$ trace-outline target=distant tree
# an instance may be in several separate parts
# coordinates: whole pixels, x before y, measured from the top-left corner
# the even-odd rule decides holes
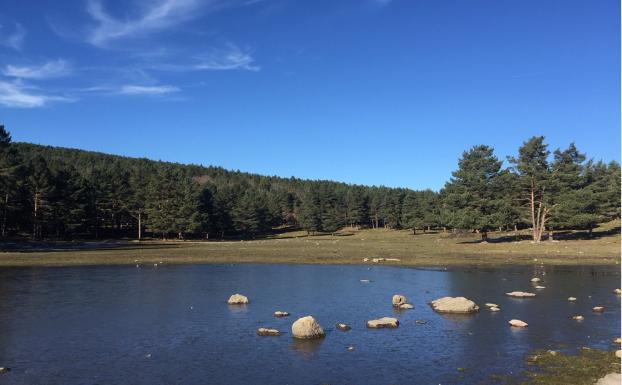
[[[319,193],[315,186],[310,186],[303,196],[299,210],[298,217],[298,221],[301,228],[309,233],[314,233],[322,230],[322,212]]]
[[[523,202],[527,203],[527,208],[529,212],[531,221],[532,237],[535,242],[540,243],[545,230],[551,208],[551,204],[549,194],[551,179],[551,172],[548,160],[549,152],[542,136],[529,138],[519,149],[519,153],[517,157],[509,157],[508,159],[513,166],[513,170],[518,177],[518,184],[524,195]]]
[[[42,238],[43,234],[43,227],[49,218],[51,203],[49,199],[52,195],[54,191],[53,177],[44,158],[39,156],[32,159],[28,167],[29,175],[27,183],[30,195],[30,201],[32,209],[32,239]]]
[[[403,226],[412,230],[415,236],[417,228],[422,228],[424,225],[424,216],[422,208],[416,193],[411,191],[406,194],[404,198],[402,209],[403,219]]]

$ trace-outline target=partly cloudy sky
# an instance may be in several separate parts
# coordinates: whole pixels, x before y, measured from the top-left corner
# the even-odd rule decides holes
[[[479,142],[494,146],[500,159],[512,154],[528,136],[544,134],[555,149],[573,141],[592,158],[619,159],[620,3],[614,0],[520,1],[319,0],[315,1],[262,0],[65,0],[61,1],[8,1],[0,9],[0,119],[18,140],[177,161],[210,164],[267,174],[341,180],[346,182],[438,189],[448,177],[462,151]]]

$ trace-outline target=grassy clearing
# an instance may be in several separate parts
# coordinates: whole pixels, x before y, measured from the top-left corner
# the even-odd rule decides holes
[[[547,265],[615,265],[620,263],[620,235],[618,231],[610,231],[620,225],[615,221],[597,230],[594,239],[581,239],[565,240],[535,244],[527,240],[513,242],[513,233],[491,233],[489,243],[480,243],[478,234],[469,234],[458,237],[449,233],[438,232],[414,235],[409,231],[399,231],[380,229],[355,230],[345,229],[335,234],[308,236],[303,232],[286,232],[266,239],[248,241],[170,242],[154,241],[121,243],[119,248],[86,248],[78,250],[11,251],[0,253],[0,266],[133,264],[162,262],[167,263],[298,263],[321,264],[361,264],[364,258],[399,258],[401,261],[380,263],[403,266],[515,265],[541,263]]]

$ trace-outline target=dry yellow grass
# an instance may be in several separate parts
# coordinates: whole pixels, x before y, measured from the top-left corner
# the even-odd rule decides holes
[[[322,264],[362,264],[364,258],[397,258],[401,260],[382,264],[404,266],[512,265],[521,264],[572,265],[620,265],[620,233],[583,240],[565,240],[535,244],[527,240],[496,242],[494,238],[512,235],[504,233],[492,233],[490,243],[479,243],[477,234],[458,237],[443,232],[412,235],[410,231],[398,231],[381,229],[356,231],[346,229],[333,235],[306,236],[305,232],[289,232],[267,239],[247,241],[201,242],[129,242],[122,247],[102,249],[25,252],[0,252],[0,266],[65,265],[74,265],[180,263],[299,263]],[[598,230],[607,230],[619,225],[618,221]]]

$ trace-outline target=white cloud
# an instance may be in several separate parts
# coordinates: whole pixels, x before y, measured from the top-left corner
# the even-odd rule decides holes
[[[243,51],[236,46],[230,45],[230,49],[226,51],[216,52],[200,59],[200,63],[193,66],[194,69],[199,70],[240,70],[259,71],[260,67],[253,64],[255,59],[247,52]]]
[[[53,61],[49,61],[42,65],[36,66],[22,66],[8,65],[1,71],[5,76],[17,78],[30,79],[43,79],[62,76],[67,74],[69,71],[69,66],[65,60],[59,59]]]
[[[26,31],[24,27],[19,23],[15,23],[15,28],[13,32],[8,31],[3,25],[0,25],[0,45],[6,46],[17,50],[21,49],[26,35]]]
[[[118,93],[126,95],[162,95],[180,91],[178,87],[168,85],[156,86],[127,85],[121,87]]]
[[[197,9],[201,0],[158,0],[155,2],[149,2],[134,19],[119,19],[110,15],[99,0],[90,0],[88,4],[87,11],[98,24],[91,30],[87,39],[90,43],[97,46],[101,46],[112,40],[127,37],[131,37],[166,28],[190,19],[197,17]]]
[[[0,81],[0,104],[8,107],[25,108],[29,108],[42,107],[53,101],[71,101],[71,98],[45,95],[30,89],[18,82],[10,82]]]

